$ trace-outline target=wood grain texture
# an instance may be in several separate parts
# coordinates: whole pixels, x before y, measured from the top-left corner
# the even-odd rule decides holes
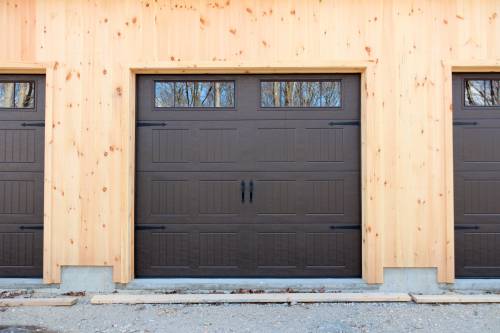
[[[403,293],[273,293],[263,293],[261,294],[170,294],[166,295],[150,294],[120,294],[98,295],[93,296],[91,300],[91,304],[188,304],[233,303],[327,303],[350,302],[411,302],[410,295]]]
[[[194,0],[102,1],[13,0],[0,2],[0,72],[45,72],[47,76],[45,208],[45,282],[59,282],[61,265],[113,266],[115,282],[128,282],[133,276],[133,226],[135,87],[135,73],[239,73],[362,72],[363,242],[363,277],[370,283],[383,282],[383,267],[437,267],[439,282],[453,282],[453,234],[451,108],[451,70],[476,70],[500,71],[500,45],[498,41],[500,0],[397,1],[380,0],[342,1],[277,0],[211,1]]]
[[[411,295],[411,299],[416,303],[421,304],[441,304],[460,303],[464,304],[485,303],[500,303],[500,295],[486,294],[469,295],[449,294],[442,295]]]
[[[77,297],[56,297],[54,298],[20,298],[4,299],[0,299],[0,307],[9,307],[30,306],[71,306],[77,303]]]

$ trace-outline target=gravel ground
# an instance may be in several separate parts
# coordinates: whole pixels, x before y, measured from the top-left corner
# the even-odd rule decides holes
[[[0,332],[36,332],[29,330],[1,330],[10,325],[33,325],[44,328],[51,332],[177,332],[342,332],[437,332],[441,333],[454,332],[500,332],[500,304],[480,305],[419,305],[411,303],[382,303],[306,304],[286,305],[277,304],[259,305],[255,304],[233,305],[90,305],[88,297],[82,297],[77,305],[70,307],[34,307],[0,308]]]

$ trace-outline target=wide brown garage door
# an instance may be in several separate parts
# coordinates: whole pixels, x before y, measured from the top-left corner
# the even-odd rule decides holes
[[[0,277],[37,277],[42,275],[43,205],[44,130],[45,81],[43,76],[34,75],[0,75]]]
[[[146,277],[218,276],[277,277],[309,276],[352,277],[360,276],[360,223],[360,80],[358,75],[259,76],[255,75],[227,76],[148,76],[137,77],[136,214],[136,275]]]
[[[500,277],[500,74],[459,74],[453,76],[454,159],[455,217],[455,241],[456,273],[457,277]]]

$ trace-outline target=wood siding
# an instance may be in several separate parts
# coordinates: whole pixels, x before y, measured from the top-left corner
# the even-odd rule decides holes
[[[500,70],[500,0],[413,1],[379,0],[352,1],[306,0],[117,1],[98,1],[0,0],[0,72],[46,73],[46,124],[44,278],[46,282],[59,282],[61,265],[92,265],[113,266],[115,282],[126,282],[133,278],[133,204],[134,170],[135,73],[337,72],[362,72],[362,98],[363,276],[369,282],[383,282],[383,267],[438,267],[439,281],[453,281],[453,225],[451,97],[451,70]]]

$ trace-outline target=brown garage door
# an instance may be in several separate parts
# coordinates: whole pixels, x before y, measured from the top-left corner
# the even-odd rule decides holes
[[[44,130],[45,81],[43,76],[35,75],[0,75],[0,277],[37,277],[42,275],[43,203]]]
[[[454,156],[455,218],[455,241],[456,273],[457,277],[500,277],[500,96],[500,74],[456,74],[453,79]]]
[[[149,76],[138,76],[137,102],[136,197],[136,276],[222,276],[274,276],[281,277],[304,276],[360,276],[360,223],[360,81],[358,75],[256,76]]]

